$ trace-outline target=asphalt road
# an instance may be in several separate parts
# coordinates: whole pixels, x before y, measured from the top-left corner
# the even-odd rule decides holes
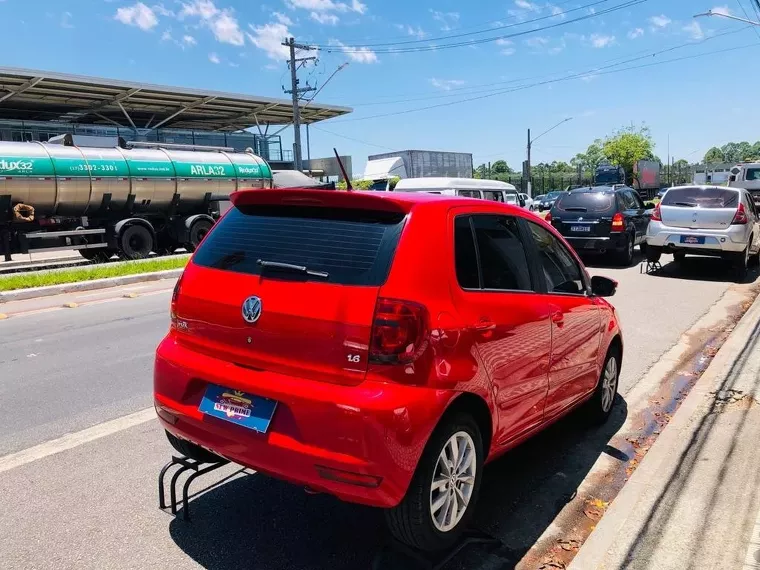
[[[171,451],[155,421],[147,421],[49,456],[44,443],[87,427],[96,432],[104,423],[150,407],[152,350],[168,327],[168,306],[172,282],[142,288],[115,289],[76,298],[76,308],[60,308],[70,297],[3,305],[1,310],[11,316],[0,323],[0,490],[4,499],[0,528],[0,568],[182,568],[331,569],[368,568],[385,538],[380,511],[344,504],[326,496],[309,496],[298,488],[257,475],[238,474],[198,496],[193,503],[194,522],[187,524],[157,511],[156,476]],[[619,279],[619,292],[613,300],[621,316],[626,342],[620,401],[609,424],[591,431],[569,418],[489,467],[485,475],[482,497],[475,522],[502,540],[504,547],[487,555],[472,553],[450,568],[511,568],[546,529],[626,418],[625,396],[658,358],[733,285],[720,261],[691,259],[682,267],[667,264],[660,276],[640,274],[638,266],[624,269],[592,266],[591,272]],[[43,443],[36,460],[2,472],[2,456]],[[199,490],[237,472],[231,465],[199,481],[195,489]],[[121,297],[137,290],[135,299]]]

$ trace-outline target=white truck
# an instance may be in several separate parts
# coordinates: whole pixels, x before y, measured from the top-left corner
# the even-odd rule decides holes
[[[750,192],[756,205],[760,207],[760,162],[748,162],[741,163],[731,168],[728,184],[731,187],[737,187],[746,189]]]

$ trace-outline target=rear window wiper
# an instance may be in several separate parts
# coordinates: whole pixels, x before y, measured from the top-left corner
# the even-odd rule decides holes
[[[674,205],[686,207],[696,207],[697,205],[696,203],[684,202],[674,202]]]
[[[280,271],[296,273],[318,278],[327,279],[329,278],[329,272],[311,270],[304,266],[289,263],[263,260],[258,258],[257,263],[263,269],[271,269]]]
[[[588,210],[587,208],[583,207],[565,207],[561,209],[563,209],[566,211],[572,211],[587,212]]]

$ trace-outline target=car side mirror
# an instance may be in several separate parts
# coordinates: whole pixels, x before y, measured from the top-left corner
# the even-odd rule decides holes
[[[593,296],[602,297],[609,297],[614,296],[618,284],[616,280],[601,276],[591,276],[591,291]]]

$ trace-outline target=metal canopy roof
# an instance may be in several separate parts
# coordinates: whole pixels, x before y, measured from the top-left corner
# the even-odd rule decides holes
[[[24,69],[0,67],[0,119],[43,121],[78,122],[92,124],[112,124],[143,129],[165,128],[234,131],[260,124],[262,128],[265,124],[282,125],[291,123],[293,119],[292,103],[288,100],[122,81]],[[301,103],[301,119],[303,123],[312,123],[352,112],[351,108],[326,105]]]

